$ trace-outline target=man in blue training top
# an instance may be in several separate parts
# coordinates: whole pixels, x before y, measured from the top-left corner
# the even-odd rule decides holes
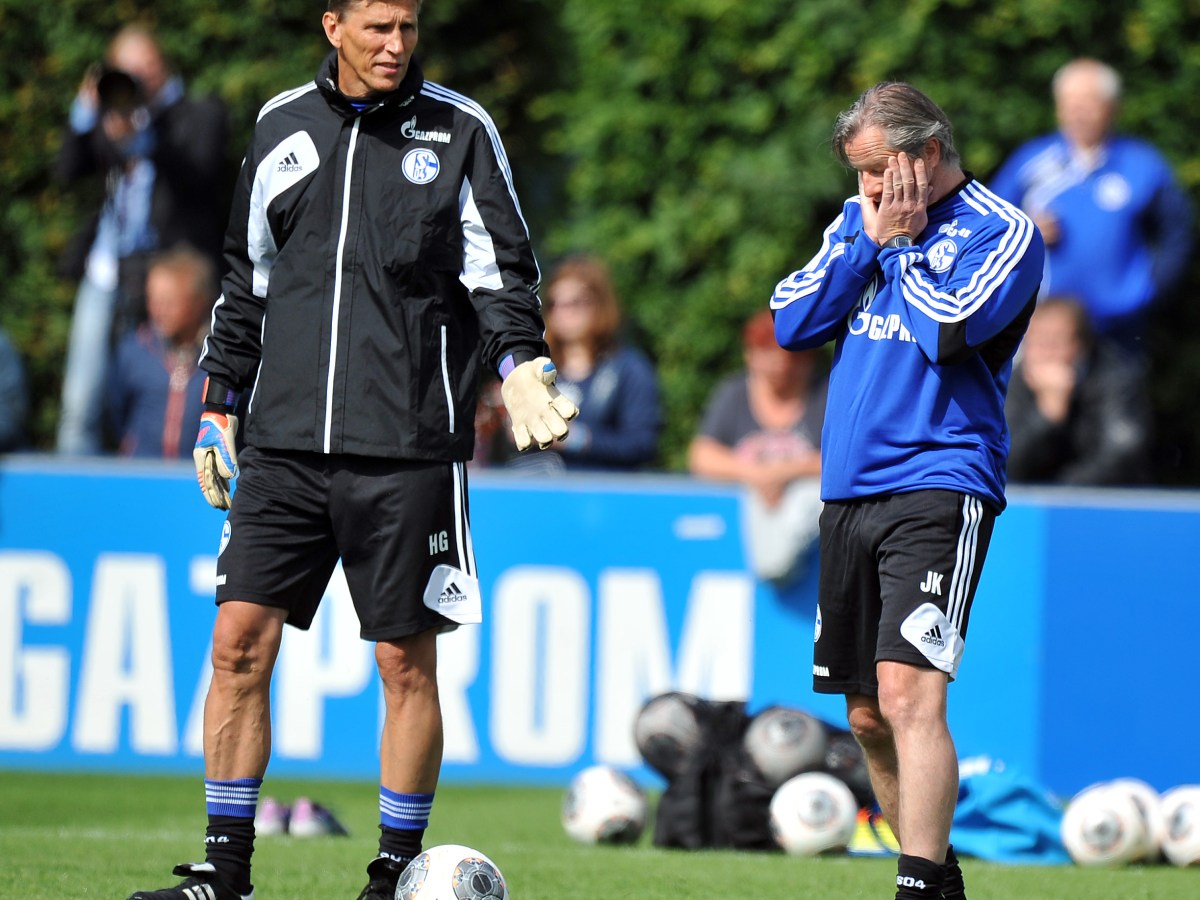
[[[1058,130],[1030,141],[1018,148],[989,183],[994,192],[1024,208],[1041,230],[1047,247],[1047,293],[1075,297],[1083,303],[1099,335],[1109,338],[1142,358],[1149,354],[1143,344],[1149,310],[1178,284],[1190,261],[1191,216],[1189,203],[1163,155],[1146,141],[1112,133],[1121,91],[1121,78],[1114,69],[1094,59],[1076,59],[1061,67],[1052,79]]]
[[[821,563],[813,671],[815,691],[846,694],[849,725],[866,752],[874,792],[900,843],[896,898],[965,898],[962,876],[948,839],[958,788],[957,757],[946,719],[947,687],[961,660],[970,610],[996,517],[1003,508],[1008,435],[1003,408],[1013,355],[1033,311],[1043,270],[1043,242],[1031,219],[962,171],[946,113],[912,85],[888,82],[868,89],[835,123],[832,144],[838,158],[857,173],[858,191],[826,230],[821,248],[811,262],[779,283],[771,302],[780,345],[797,350],[836,341],[822,439]]]

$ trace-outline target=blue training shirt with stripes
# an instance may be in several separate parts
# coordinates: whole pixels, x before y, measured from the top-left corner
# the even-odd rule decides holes
[[[1044,249],[1040,234],[1027,215],[970,177],[958,188],[929,208],[927,225],[912,248],[882,249],[864,234],[858,196],[850,197],[824,235],[821,248],[809,263],[780,282],[771,300],[779,343],[790,350],[835,343],[822,443],[822,498],[840,500],[931,489],[965,492],[1003,510],[1009,437],[1003,409],[1013,356],[1043,275]]]

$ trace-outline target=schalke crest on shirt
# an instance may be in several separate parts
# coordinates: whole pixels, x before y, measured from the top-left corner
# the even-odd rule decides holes
[[[440,170],[440,162],[438,156],[433,150],[426,148],[417,148],[408,152],[402,160],[402,169],[405,176],[413,184],[425,184],[435,180]]]
[[[1097,207],[1107,211],[1114,211],[1122,209],[1129,204],[1132,196],[1132,189],[1128,181],[1118,173],[1106,173],[1097,180],[1094,191],[1094,197]]]
[[[930,270],[940,273],[949,270],[953,264],[958,252],[957,246],[953,240],[946,238],[933,245],[927,253],[927,258]]]

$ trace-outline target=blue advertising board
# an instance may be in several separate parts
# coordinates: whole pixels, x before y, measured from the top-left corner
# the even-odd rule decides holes
[[[842,699],[811,692],[811,649],[816,601],[816,571],[783,593],[756,581],[745,566],[739,490],[678,477],[530,479],[472,475],[472,530],[484,598],[485,622],[439,637],[439,683],[446,729],[444,780],[560,784],[586,765],[602,762],[628,768],[647,779],[631,735],[634,716],[648,697],[673,688],[715,698],[746,699],[752,711],[777,702],[801,707],[834,723],[843,722]],[[201,772],[201,710],[208,679],[216,555],[225,516],[202,503],[189,465],[72,464],[18,457],[0,467],[0,767]],[[1174,693],[1193,683],[1189,658],[1200,615],[1191,599],[1186,550],[1200,537],[1200,501],[1191,496],[1019,494],[999,521],[972,616],[961,676],[951,688],[951,722],[960,756],[984,754],[1005,760],[1064,794],[1097,779],[1135,774],[1160,789],[1200,778],[1185,746],[1195,746],[1196,716],[1180,723]],[[273,682],[273,774],[375,778],[382,707],[370,645],[362,641],[344,580],[338,572],[309,632],[287,631]]]

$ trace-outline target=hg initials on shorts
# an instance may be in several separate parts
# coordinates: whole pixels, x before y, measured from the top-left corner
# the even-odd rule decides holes
[[[440,553],[444,553],[448,551],[448,532],[445,530],[432,534],[428,536],[429,545],[429,555],[434,556]]]

